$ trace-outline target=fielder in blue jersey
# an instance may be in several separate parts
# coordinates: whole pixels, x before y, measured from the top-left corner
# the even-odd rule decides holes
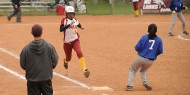
[[[189,32],[187,32],[186,27],[185,19],[182,13],[182,10],[187,10],[188,8],[184,6],[183,1],[181,0],[171,0],[170,7],[170,8],[172,12],[172,20],[170,26],[169,31],[168,35],[169,33],[169,36],[175,36],[173,35],[173,31],[176,21],[177,17],[178,17],[182,24],[183,32],[183,34],[188,35],[189,35]]]
[[[154,24],[150,24],[148,27],[148,34],[143,35],[137,44],[135,48],[135,49],[138,53],[138,54],[134,61],[131,65],[129,69],[129,73],[128,82],[126,89],[126,91],[131,91],[134,85],[133,83],[135,76],[135,75],[139,68],[140,68],[141,77],[143,85],[147,90],[151,90],[152,88],[147,79],[147,74],[146,76],[147,71],[151,66],[156,59],[158,55],[162,54],[163,52],[163,46],[161,38],[156,35],[157,30],[157,26]]]

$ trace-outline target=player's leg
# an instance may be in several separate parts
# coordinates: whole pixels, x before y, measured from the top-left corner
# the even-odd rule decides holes
[[[189,34],[186,29],[186,25],[184,16],[183,16],[182,12],[179,12],[178,17],[180,20],[182,24],[183,32],[184,34],[188,35]]]
[[[148,81],[147,76],[147,71],[151,66],[153,62],[154,61],[144,58],[142,58],[143,62],[143,64],[140,70],[141,78],[143,85],[143,86],[147,88],[147,90],[151,90],[152,88]]]
[[[63,45],[64,49],[64,50],[66,58],[64,60],[64,68],[67,69],[68,69],[68,63],[71,59],[72,53],[72,48],[73,44],[68,43],[64,43],[64,47]]]
[[[128,83],[126,89],[124,89],[128,91],[132,90],[132,88],[134,85],[134,81],[135,75],[138,70],[142,65],[141,63],[142,59],[141,61],[140,56],[137,56],[134,60],[134,61],[131,65],[129,69],[128,79]]]
[[[172,34],[176,21],[177,15],[177,13],[172,13],[172,18],[169,30],[169,36],[173,36],[173,32]]]
[[[138,16],[139,14],[138,6],[138,2],[133,2],[133,4],[135,16]]]
[[[73,48],[76,52],[79,59],[79,62],[83,72],[84,72],[85,77],[88,78],[90,74],[89,70],[86,68],[85,58],[84,57],[81,49],[80,42],[79,40],[76,40],[73,45]]]

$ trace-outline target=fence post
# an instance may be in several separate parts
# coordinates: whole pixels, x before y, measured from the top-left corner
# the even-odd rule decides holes
[[[33,10],[33,0],[29,0],[31,1],[31,13]]]
[[[98,1],[97,0],[93,0],[93,4],[97,4]]]
[[[114,2],[115,4],[114,0],[109,0],[109,2],[111,5],[111,13],[114,14]]]

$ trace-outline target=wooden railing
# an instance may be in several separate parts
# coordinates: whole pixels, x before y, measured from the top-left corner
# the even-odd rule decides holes
[[[33,11],[39,9],[43,9],[45,11],[49,11],[50,5],[49,7],[50,3],[51,2],[42,2],[38,1],[36,2],[21,2],[21,9],[29,9],[29,11]],[[13,8],[12,3],[10,2],[0,2],[0,11],[7,10],[12,10]]]

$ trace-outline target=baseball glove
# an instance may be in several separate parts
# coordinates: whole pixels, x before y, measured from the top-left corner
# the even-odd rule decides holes
[[[188,11],[188,7],[187,6],[183,6],[183,8],[182,9],[186,11],[187,9]]]

